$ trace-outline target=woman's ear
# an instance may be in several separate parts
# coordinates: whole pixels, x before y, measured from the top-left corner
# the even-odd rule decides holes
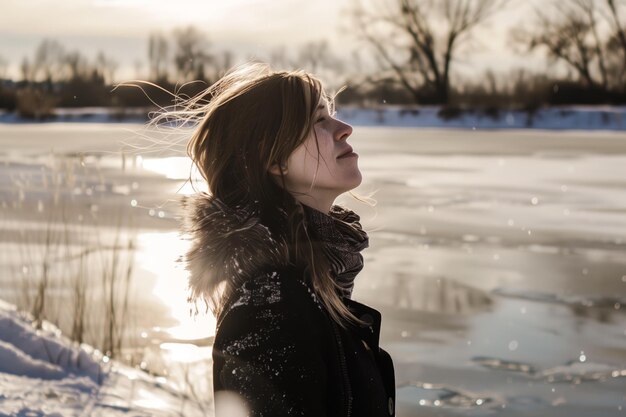
[[[288,170],[286,165],[272,164],[269,169],[270,173],[276,176],[279,176],[287,174]]]

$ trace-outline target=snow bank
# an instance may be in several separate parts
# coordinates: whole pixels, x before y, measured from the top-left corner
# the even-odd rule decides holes
[[[578,106],[570,107],[555,107],[540,109],[533,113],[522,111],[504,110],[489,114],[481,111],[463,111],[454,117],[446,118],[440,116],[440,108],[435,106],[414,108],[387,106],[376,109],[344,108],[338,109],[338,117],[345,121],[354,125],[373,126],[439,128],[486,129],[527,129],[566,130],[626,130],[626,107],[582,107]]]
[[[492,129],[533,129],[556,130],[626,130],[626,107],[614,106],[566,106],[545,108],[532,112],[517,110],[503,110],[490,112],[467,110],[461,111],[453,117],[444,117],[440,115],[441,107],[435,106],[411,107],[386,105],[378,108],[360,108],[347,106],[339,108],[337,117],[356,126],[375,126],[429,128]],[[130,109],[118,110],[107,108],[92,107],[94,108],[56,109],[56,117],[46,122],[129,123],[147,123],[145,116],[150,109]],[[33,120],[23,119],[13,113],[0,113],[0,123],[33,123]]]
[[[45,321],[42,330],[36,330],[25,315],[18,313],[14,307],[0,300],[0,372],[48,379],[55,378],[62,378],[71,374],[88,377],[97,384],[102,380],[101,355],[86,345],[79,347],[72,343],[69,339],[62,335],[58,328]]]
[[[0,416],[53,416],[57,417],[76,416],[203,416],[212,415],[212,408],[198,402],[179,392],[163,378],[156,378],[140,370],[112,361],[88,345],[78,345],[62,335],[58,328],[45,321],[41,330],[34,329],[28,316],[17,311],[14,306],[0,300]]]

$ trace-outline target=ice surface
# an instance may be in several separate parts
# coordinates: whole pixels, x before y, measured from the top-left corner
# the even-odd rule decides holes
[[[356,280],[353,298],[382,310],[381,346],[390,352],[396,366],[399,417],[476,415],[529,416],[622,416],[625,410],[626,322],[626,200],[626,134],[616,131],[574,131],[399,128],[357,125],[349,141],[358,153],[364,181],[357,191],[363,195],[376,190],[377,207],[367,206],[343,195],[340,202],[357,211],[370,235],[370,247],[364,252],[365,267]],[[191,326],[184,338],[204,346],[193,350],[169,342],[171,327],[189,316],[184,294],[185,276],[168,268],[178,253],[175,193],[189,173],[184,153],[171,147],[164,155],[136,155],[124,164],[118,140],[129,138],[132,125],[47,124],[1,125],[0,203],[3,224],[0,266],[4,270],[3,295],[10,295],[23,274],[10,281],[10,266],[22,273],[21,242],[28,240],[37,250],[36,229],[45,230],[46,215],[53,207],[53,180],[72,181],[81,193],[59,194],[60,201],[68,203],[69,231],[95,217],[103,237],[115,231],[114,212],[135,220],[141,235],[135,281],[146,297],[132,299],[141,306],[141,341],[157,341],[146,358],[147,368],[160,370],[159,347],[173,357],[210,355],[211,325]],[[26,378],[7,371],[0,374],[3,392],[13,392],[14,404],[23,399],[17,387],[31,386],[28,407],[35,408],[48,387],[69,393],[88,410],[81,395],[95,398],[93,408],[103,415],[133,413],[153,401],[155,391],[167,404],[160,405],[166,414],[176,407],[175,390],[164,380],[146,376],[144,372],[112,367],[102,387],[93,388],[91,378]],[[185,364],[198,380],[209,373],[198,361]],[[71,163],[79,164],[82,152],[84,165],[71,177],[61,175]],[[89,210],[92,203],[98,204],[98,212]],[[27,355],[45,362],[47,357]]]

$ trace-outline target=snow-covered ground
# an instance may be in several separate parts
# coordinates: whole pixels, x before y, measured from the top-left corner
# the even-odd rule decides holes
[[[497,115],[488,115],[481,111],[462,111],[458,117],[445,119],[439,115],[440,108],[430,106],[411,109],[393,106],[388,106],[377,109],[365,109],[347,108],[338,110],[338,116],[349,123],[358,126],[379,126],[425,128],[493,129],[531,129],[554,130],[626,130],[626,107],[583,107],[579,106],[542,108],[531,114],[527,112],[516,110],[512,111],[506,110],[499,111]]]
[[[373,126],[431,128],[492,129],[523,129],[574,130],[626,130],[626,106],[565,106],[542,108],[533,113],[517,110],[502,110],[494,114],[487,114],[482,111],[463,111],[455,118],[445,118],[439,115],[440,108],[435,106],[405,107],[389,105],[374,109],[357,108],[348,106],[339,108],[337,117],[356,126]],[[56,109],[56,116],[51,122],[76,122],[99,123],[126,122],[144,123],[146,110],[136,109],[119,110],[96,107],[92,108],[66,109]],[[15,113],[0,114],[0,123],[32,123],[32,121],[19,118]]]
[[[41,329],[36,329],[27,315],[19,313],[13,305],[0,300],[0,416],[48,416],[52,417],[91,416],[202,416],[212,415],[213,410],[191,399],[162,377],[154,377],[141,370],[129,367],[109,358],[87,345],[78,345],[67,338],[51,323],[44,321]]]

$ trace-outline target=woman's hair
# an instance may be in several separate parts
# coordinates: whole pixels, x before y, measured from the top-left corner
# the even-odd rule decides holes
[[[214,84],[200,94],[185,101],[180,111],[167,111],[157,116],[158,120],[172,120],[197,122],[187,146],[187,153],[207,183],[211,194],[230,207],[260,207],[260,220],[276,240],[287,242],[287,262],[306,268],[309,273],[315,293],[336,322],[344,327],[345,321],[362,322],[351,313],[338,296],[339,285],[330,274],[330,265],[322,251],[321,243],[311,238],[307,229],[301,204],[285,189],[283,169],[290,155],[306,138],[313,128],[315,112],[321,98],[334,108],[334,98],[328,95],[317,78],[303,71],[273,71],[267,64],[253,63],[233,68]],[[223,290],[217,291],[226,278],[219,274],[210,274],[215,282],[207,283],[208,293],[201,294],[215,315],[219,315],[225,301],[234,289],[232,283],[224,281]],[[276,164],[280,169],[281,187],[270,172],[270,167]]]

